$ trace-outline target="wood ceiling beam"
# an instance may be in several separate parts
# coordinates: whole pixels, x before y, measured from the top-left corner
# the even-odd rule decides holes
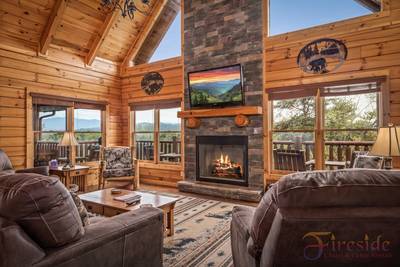
[[[145,41],[148,35],[152,30],[158,19],[165,7],[168,1],[169,0],[158,0],[155,4],[151,13],[147,18],[136,39],[132,45],[129,49],[127,54],[124,59],[122,63],[122,68],[128,67],[133,60],[137,55]]]
[[[62,17],[68,2],[68,0],[56,0],[49,17],[41,36],[39,46],[39,52],[45,55],[47,51],[53,38],[56,31],[62,19]]]
[[[110,30],[112,26],[120,14],[118,8],[117,10],[108,14],[99,32],[95,34],[95,38],[89,51],[86,56],[85,61],[87,65],[91,65],[93,62],[99,50]],[[120,0],[120,6],[123,2],[123,0]]]
[[[379,1],[371,0],[354,0],[357,2],[373,12],[377,12],[381,11],[381,3],[380,5]]]

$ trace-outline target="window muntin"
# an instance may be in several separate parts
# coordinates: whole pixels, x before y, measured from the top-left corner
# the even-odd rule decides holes
[[[309,28],[317,26],[343,20],[371,14],[378,11],[376,9],[372,10],[353,0],[342,0],[338,1],[324,0],[317,1],[303,0],[269,0],[269,36],[281,34]]]

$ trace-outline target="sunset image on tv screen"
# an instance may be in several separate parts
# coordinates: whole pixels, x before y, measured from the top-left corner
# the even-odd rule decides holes
[[[241,69],[240,65],[233,66],[199,72],[189,74],[189,81],[191,93],[191,97],[190,101],[192,106],[211,105],[215,105],[227,103],[233,103],[242,102],[241,73]]]

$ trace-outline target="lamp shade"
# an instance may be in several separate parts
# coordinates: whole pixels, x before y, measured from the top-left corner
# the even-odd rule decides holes
[[[64,134],[61,140],[58,145],[61,146],[77,146],[78,144],[78,143],[75,137],[73,132],[64,132]]]
[[[378,135],[376,140],[370,152],[370,154],[389,157],[396,156],[400,156],[400,127],[396,127],[392,125],[387,126],[389,127],[383,127],[379,129]]]

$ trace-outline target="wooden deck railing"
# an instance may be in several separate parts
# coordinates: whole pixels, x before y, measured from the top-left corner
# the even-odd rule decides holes
[[[154,155],[154,142],[152,141],[136,141],[136,156],[139,160],[140,159],[152,160]],[[160,141],[160,155],[173,153],[180,154],[181,154],[181,144],[180,140],[175,140],[171,141]]]
[[[49,160],[54,159],[65,160],[67,156],[67,151],[66,147],[62,147],[58,146],[59,142],[53,141],[38,141],[35,145],[35,165],[47,165]],[[78,162],[83,161],[88,157],[89,153],[89,146],[98,144],[98,140],[94,141],[79,141],[79,145],[76,148],[77,153],[76,158]]]
[[[351,155],[353,151],[369,151],[374,143],[373,141],[325,141],[325,160],[334,161],[340,161],[349,162],[351,159]],[[313,141],[305,141],[300,144],[296,144],[295,142],[291,141],[273,141],[273,149],[303,149],[305,152],[306,161],[308,161],[315,158],[314,153],[314,145],[315,145]]]

